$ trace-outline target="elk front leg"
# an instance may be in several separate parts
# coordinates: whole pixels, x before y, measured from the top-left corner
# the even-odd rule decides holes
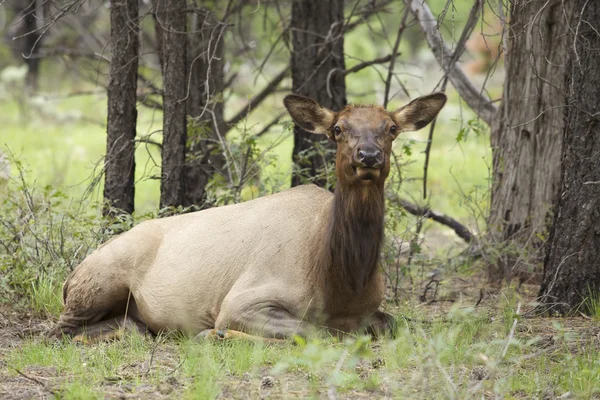
[[[236,338],[274,342],[289,339],[296,335],[304,337],[311,328],[310,324],[297,318],[286,310],[275,305],[256,304],[249,306],[242,310],[235,310],[228,307],[222,309],[215,324],[215,329],[209,329],[200,333],[197,337],[222,340]]]

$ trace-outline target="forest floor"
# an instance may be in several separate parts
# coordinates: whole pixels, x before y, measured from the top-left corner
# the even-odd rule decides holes
[[[159,337],[150,339],[132,333],[115,342],[83,345],[67,341],[48,343],[42,336],[55,322],[7,307],[0,309],[0,399],[45,398],[232,398],[236,399],[257,398],[476,398],[600,398],[600,322],[584,318],[543,318],[527,315],[538,287],[524,284],[520,290],[481,287],[460,278],[450,278],[443,282],[436,299],[420,303],[418,290],[404,293],[405,304],[385,307],[397,317],[399,324],[397,338],[372,342],[366,338],[350,338],[345,341],[312,338],[306,342],[272,345],[242,341],[197,343],[181,337]]]

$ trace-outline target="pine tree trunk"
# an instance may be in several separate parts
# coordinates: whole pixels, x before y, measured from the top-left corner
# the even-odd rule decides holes
[[[343,16],[344,0],[317,1],[304,0],[295,0],[292,5],[291,26],[293,50],[292,55],[292,88],[294,93],[313,98],[325,107],[338,111],[346,105],[345,75],[338,73],[345,70],[343,36],[344,14]],[[335,145],[323,135],[316,135],[306,132],[295,124],[294,131],[294,145],[292,157],[295,166],[292,178],[292,187],[311,181],[323,187],[328,184],[324,171],[331,170]]]
[[[104,198],[107,204],[103,211],[105,215],[113,213],[112,207],[126,213],[132,213],[134,209],[134,180],[135,162],[134,158],[137,114],[136,103],[137,77],[139,49],[138,0],[112,0],[110,12],[112,52],[108,90],[107,151],[106,149]]]
[[[600,292],[600,69],[600,3],[587,0],[573,0],[573,18],[570,24],[568,66],[566,84],[568,91],[562,158],[562,184],[549,243],[549,250],[544,267],[544,280],[540,292],[542,302],[550,313],[568,314],[577,311],[588,312],[590,304],[584,301],[590,294],[597,300]]]
[[[570,3],[552,0],[547,4],[546,0],[514,0],[512,4],[506,61],[506,78],[504,86],[503,101],[492,130],[491,138],[493,155],[493,184],[491,198],[490,232],[497,245],[502,244],[508,249],[536,248],[540,245],[549,225],[549,217],[554,212],[550,209],[557,199],[560,180],[560,158],[561,154],[564,111],[564,92],[565,62],[568,45],[566,35],[568,27],[565,15],[570,15]],[[504,260],[502,267],[492,273],[491,279],[495,280],[504,276],[509,280],[512,271],[520,268],[516,261],[526,259],[517,255],[512,259]]]
[[[193,130],[188,132],[185,171],[185,185],[184,206],[195,206],[199,208],[206,208],[205,200],[207,184],[214,174],[222,168],[225,162],[218,135],[224,136],[226,130],[224,122],[223,110],[224,66],[224,42],[223,38],[225,26],[218,20],[212,12],[204,9],[201,15],[197,14],[192,15],[191,20],[190,33],[188,37],[188,65],[190,69],[190,88],[187,103],[187,114],[194,119]]]
[[[178,206],[183,204],[185,191],[184,175],[185,153],[187,134],[186,107],[186,99],[188,84],[187,78],[186,39],[187,13],[186,12],[187,4],[186,0],[159,0],[157,6],[157,15],[158,23],[162,26],[163,36],[162,40],[164,93],[163,98],[163,131],[162,164],[160,207]]]

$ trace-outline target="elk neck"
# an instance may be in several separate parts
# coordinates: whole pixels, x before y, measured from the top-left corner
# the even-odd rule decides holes
[[[329,267],[331,268],[327,274],[329,284],[335,292],[361,294],[377,270],[381,245],[384,234],[384,191],[383,182],[347,184],[339,180],[334,195],[333,203],[327,230]]]

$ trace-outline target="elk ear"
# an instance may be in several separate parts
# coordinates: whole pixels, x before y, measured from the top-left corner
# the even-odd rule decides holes
[[[322,106],[314,100],[306,97],[295,95],[289,95],[284,98],[284,104],[294,121],[303,129],[312,133],[325,134],[329,134],[332,127],[335,121],[336,113]]]
[[[436,116],[445,104],[447,99],[446,95],[442,93],[435,93],[427,96],[420,97],[412,101],[408,104],[391,113],[393,119],[399,128],[399,132],[419,130],[429,124]]]

